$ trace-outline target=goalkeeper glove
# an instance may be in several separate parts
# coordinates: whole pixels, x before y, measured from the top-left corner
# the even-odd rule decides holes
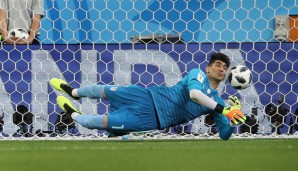
[[[223,109],[222,114],[230,119],[234,124],[238,124],[238,120],[239,121],[243,123],[245,122],[246,118],[245,116],[241,111],[239,107],[241,105],[235,105],[237,106],[225,107]]]
[[[229,96],[228,98],[228,102],[230,105],[231,106],[237,106],[240,110],[242,108],[241,104],[237,97],[238,96]]]
[[[238,120],[239,121],[243,123],[244,123],[246,119],[245,115],[241,112],[241,108],[242,108],[241,104],[237,97],[238,96],[229,96],[228,99],[228,101],[231,107],[224,107],[218,104],[215,110],[216,112],[221,113],[225,116],[229,118],[234,124],[238,124]]]

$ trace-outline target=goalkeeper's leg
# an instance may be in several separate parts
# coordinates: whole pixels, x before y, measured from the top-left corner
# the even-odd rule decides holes
[[[72,119],[84,127],[88,128],[89,129],[106,129],[107,127],[107,116],[105,115],[92,115],[90,114],[86,115],[82,115],[72,104],[68,99],[62,96],[58,96],[57,98],[57,102],[59,106],[62,110],[66,112],[67,115],[71,115]]]
[[[105,86],[103,85],[86,85],[88,86],[84,86],[77,89],[74,89],[73,92],[74,95],[80,97],[87,97],[93,99],[99,98],[103,98],[107,99],[106,98],[104,90]]]
[[[73,99],[77,100],[81,97],[87,97],[92,99],[99,98],[106,98],[104,94],[104,85],[92,85],[84,86],[80,88],[77,89],[73,88],[70,86],[64,81],[60,79],[54,78],[50,80],[50,84],[57,90],[65,93],[72,97]]]

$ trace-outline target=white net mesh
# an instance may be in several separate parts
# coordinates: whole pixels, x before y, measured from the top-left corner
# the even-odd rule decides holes
[[[152,0],[144,0],[116,1],[100,0],[72,1],[44,1],[44,15],[41,21],[39,41],[42,45],[1,45],[0,56],[1,67],[0,76],[0,107],[2,111],[0,117],[1,133],[2,137],[41,137],[106,138],[105,132],[83,128],[64,115],[57,105],[55,99],[57,95],[47,82],[54,77],[65,79],[74,87],[91,84],[127,85],[136,84],[145,87],[156,85],[174,85],[190,70],[199,66],[203,71],[212,52],[223,52],[232,59],[232,66],[239,64],[247,66],[253,72],[253,85],[245,90],[237,91],[230,86],[226,80],[217,88],[223,99],[227,100],[228,95],[237,95],[243,104],[243,111],[248,117],[247,123],[237,126],[233,137],[278,137],[283,136],[296,137],[298,108],[298,81],[298,48],[296,43],[298,32],[297,22],[298,5],[296,0],[283,1],[279,0],[252,1],[248,0],[216,0],[170,0],[166,1]],[[129,139],[156,138],[193,138],[218,137],[212,116],[207,115],[180,125],[163,130],[134,134],[124,137]],[[85,99],[74,104],[83,112],[103,114],[108,111],[109,105],[108,101]],[[26,115],[16,113],[16,111],[28,111]]]

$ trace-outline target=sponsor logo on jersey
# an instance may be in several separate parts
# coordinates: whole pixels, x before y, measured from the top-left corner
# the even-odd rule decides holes
[[[201,72],[200,74],[199,72],[197,79],[200,83],[203,83],[204,77]]]

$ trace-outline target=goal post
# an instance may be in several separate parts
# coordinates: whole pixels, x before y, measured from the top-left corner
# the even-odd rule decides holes
[[[55,99],[60,93],[53,90],[48,81],[52,78],[57,77],[65,80],[75,87],[91,84],[125,85],[136,84],[143,87],[148,87],[157,85],[170,86],[174,85],[192,69],[198,67],[204,70],[212,52],[221,52],[230,57],[232,66],[239,64],[246,66],[251,70],[253,75],[252,84],[249,88],[242,90],[236,90],[230,86],[226,78],[219,86],[217,90],[226,103],[229,95],[237,95],[243,105],[243,111],[248,118],[246,123],[236,126],[233,137],[263,138],[288,137],[297,138],[298,124],[298,59],[298,47],[292,35],[290,40],[287,29],[294,33],[297,26],[288,24],[296,22],[297,1],[239,1],[233,0],[225,1],[221,0],[159,1],[109,1],[89,0],[87,1],[47,1],[44,5],[45,15],[42,20],[40,31],[40,45],[13,45],[1,44],[0,57],[0,136],[4,139],[64,139],[108,139],[105,131],[91,130],[84,128],[65,116],[57,104]],[[208,114],[183,124],[164,129],[130,134],[117,138],[130,139],[177,139],[218,138],[213,118]],[[93,100],[85,99],[73,104],[84,113],[105,114],[110,110],[108,101],[97,99]]]

